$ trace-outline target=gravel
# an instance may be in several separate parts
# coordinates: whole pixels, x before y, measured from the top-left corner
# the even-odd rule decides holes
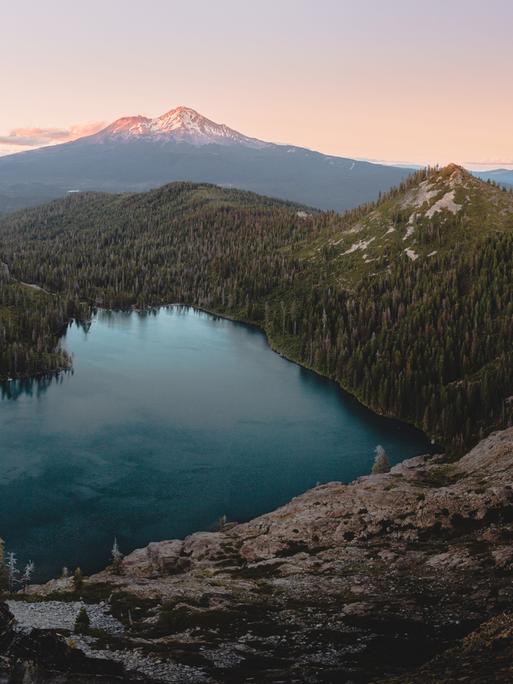
[[[73,602],[50,601],[44,602],[32,602],[9,600],[7,603],[16,620],[16,630],[27,632],[34,628],[39,629],[49,629],[56,630],[63,629],[73,631],[76,618],[81,608],[85,608],[90,619],[90,628],[102,630],[108,633],[118,635],[124,633],[124,627],[120,622],[109,614],[107,605],[103,603],[95,604],[85,604],[81,601]]]
[[[88,644],[86,639],[81,638],[77,641],[77,645],[87,656],[121,662],[128,671],[138,673],[167,684],[216,684],[213,679],[198,668],[178,663],[169,658],[162,659],[142,654],[138,649],[128,650],[113,650],[103,651],[95,649],[92,645]]]
[[[7,604],[16,621],[15,629],[28,634],[32,629],[67,630],[73,632],[76,617],[83,606],[89,615],[91,628],[102,630],[110,634],[119,636],[124,633],[124,626],[108,613],[109,607],[106,603],[86,604],[82,602],[68,602],[54,601],[32,602],[9,600]],[[158,681],[170,684],[213,684],[213,680],[199,669],[174,662],[170,659],[162,659],[142,654],[139,649],[107,650],[95,648],[96,639],[90,636],[72,635],[74,646],[90,657],[121,662],[127,670],[140,673]]]

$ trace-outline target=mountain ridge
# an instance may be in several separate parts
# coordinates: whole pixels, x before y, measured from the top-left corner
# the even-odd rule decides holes
[[[513,196],[511,192],[483,181],[458,164],[451,163],[440,169],[436,167],[415,172],[400,186],[384,196],[369,208],[363,207],[348,213],[343,221],[344,229],[335,231],[334,235],[317,244],[317,249],[331,249],[333,261],[340,260],[346,272],[370,273],[378,267],[382,254],[402,254],[412,261],[441,254],[464,244],[494,226],[496,232],[513,230]]]
[[[212,144],[237,144],[260,149],[274,144],[246,136],[223,124],[218,124],[200,114],[194,109],[184,106],[179,106],[155,118],[151,118],[139,115],[131,117],[122,117],[98,132],[88,137],[90,142],[100,141],[105,139],[114,140],[118,138],[125,140],[147,138],[163,142],[169,142],[173,141],[184,142],[197,146]]]
[[[410,170],[324,154],[296,146],[271,143],[247,136],[224,125],[216,123],[187,107],[178,107],[154,119],[141,116],[121,118],[97,133],[73,141],[0,157],[0,212],[5,213],[63,196],[72,191],[139,192],[177,181],[214,183],[222,187],[232,187],[319,208],[341,211],[375,199],[407,176]]]
[[[486,171],[475,171],[474,174],[483,180],[489,180],[497,183],[501,185],[513,186],[513,169],[502,168],[499,168]]]

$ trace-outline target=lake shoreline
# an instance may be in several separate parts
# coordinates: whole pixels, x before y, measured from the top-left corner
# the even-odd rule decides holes
[[[240,324],[250,326],[264,335],[270,349],[284,359],[322,378],[334,383],[343,393],[354,400],[362,407],[371,411],[376,415],[414,428],[422,433],[431,443],[434,449],[443,449],[443,445],[440,445],[436,437],[425,432],[422,427],[414,422],[401,418],[391,413],[387,413],[372,405],[365,402],[358,393],[351,390],[340,381],[299,360],[281,349],[279,344],[271,337],[266,329],[258,322],[220,312],[198,305],[180,302],[173,302],[149,306],[141,308],[134,306],[126,309],[122,308],[110,308],[96,305],[92,308],[91,321],[96,311],[127,312],[144,312],[175,307],[191,308],[209,315]],[[70,365],[57,368],[53,371],[26,375],[12,375],[10,380],[45,379],[72,370],[73,366],[72,354],[70,354]],[[78,319],[70,319],[61,334],[59,344],[65,336],[68,328]],[[0,384],[8,384],[10,379],[0,377]],[[85,321],[76,321],[83,324]]]
[[[377,416],[409,426],[419,431],[430,441],[434,452],[439,449],[443,450],[443,446],[439,444],[435,437],[425,432],[420,425],[379,409],[365,402],[358,393],[351,390],[340,381],[297,359],[280,349],[279,344],[275,342],[266,329],[257,322],[240,317],[234,316],[201,306],[193,304],[178,302],[168,304],[163,304],[141,308],[134,307],[125,311],[137,311],[142,312],[154,309],[173,307],[180,307],[191,308],[209,315],[240,324],[249,326],[259,331],[264,335],[268,345],[271,350],[287,361],[315,374],[319,377],[334,383],[340,391],[355,401],[362,407],[372,412]],[[125,309],[102,309],[110,311],[122,311]]]
[[[404,424],[419,430],[422,434],[428,438],[434,448],[439,446],[434,436],[427,433],[420,426],[415,423],[385,412],[380,410],[365,402],[357,393],[352,391],[340,381],[335,379],[313,367],[306,364],[281,350],[279,346],[268,333],[265,328],[256,322],[224,314],[199,306],[189,304],[175,303],[166,306],[178,306],[189,307],[207,314],[237,323],[250,326],[261,332],[265,337],[268,345],[271,350],[282,358],[304,369],[309,371],[322,378],[334,383],[344,394],[350,397],[354,400],[362,407],[372,412],[378,416]],[[440,445],[440,449],[444,448]]]
[[[87,565],[81,569],[89,573],[104,565],[115,535],[124,551],[136,548],[151,540],[185,536],[195,531],[211,529],[223,514],[230,520],[246,521],[275,508],[320,482],[338,481],[347,482],[370,471],[376,444],[383,444],[392,463],[431,451],[426,436],[401,421],[386,419],[369,410],[333,382],[274,351],[261,328],[178,302],[147,311],[98,309],[90,326],[70,325],[62,347],[74,355],[73,372],[53,375],[46,381],[17,381],[5,392],[0,418],[4,456],[0,461],[0,476],[3,517],[19,524],[17,534],[3,532],[21,559],[32,558],[44,577],[54,575],[63,566]],[[32,493],[25,509],[19,510],[19,497],[28,490]],[[59,538],[60,521],[65,519],[68,535]],[[94,519],[101,525],[87,530]]]

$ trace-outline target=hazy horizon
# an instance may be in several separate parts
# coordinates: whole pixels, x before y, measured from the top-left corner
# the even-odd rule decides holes
[[[11,133],[11,136],[0,136],[0,157],[40,148],[56,145],[75,140],[85,136],[91,135],[101,130],[111,122],[87,122],[83,124],[76,124],[63,129],[56,128],[42,129],[17,129]],[[414,160],[378,159],[367,157],[359,157],[355,155],[354,160],[393,166],[416,167],[427,166],[434,162]],[[478,162],[457,161],[457,163],[471,170],[480,171],[492,170],[500,168],[513,169],[513,162],[496,161]],[[6,146],[7,149],[2,149],[2,140],[9,138],[18,138]],[[276,144],[295,145],[295,141],[286,141],[268,140]],[[239,132],[247,134],[251,137],[257,137],[245,131],[239,130]],[[139,113],[126,116],[146,116],[148,115]],[[452,163],[452,160],[444,160],[441,165]],[[326,150],[314,150],[329,154],[334,154]],[[316,148],[305,146],[300,146],[313,150]],[[340,154],[336,156],[344,157],[349,155]]]

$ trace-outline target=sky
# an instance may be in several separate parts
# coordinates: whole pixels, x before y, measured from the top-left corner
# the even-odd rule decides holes
[[[513,167],[513,0],[357,0],[216,0],[153,0],[147,3],[129,0],[88,0],[87,4],[58,0],[19,0],[1,4],[0,26],[0,154],[72,139],[125,115],[157,116],[179,105],[189,106],[215,121],[261,139],[304,146],[331,154],[391,162],[430,163],[458,162],[468,166]]]

